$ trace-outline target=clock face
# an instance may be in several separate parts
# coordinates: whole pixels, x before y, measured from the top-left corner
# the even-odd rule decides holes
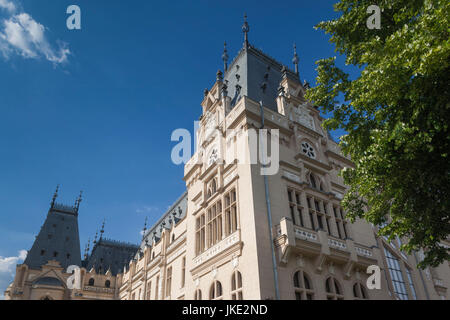
[[[317,158],[316,157],[315,151],[313,147],[307,142],[303,142],[301,145],[302,152],[309,157],[313,159]]]

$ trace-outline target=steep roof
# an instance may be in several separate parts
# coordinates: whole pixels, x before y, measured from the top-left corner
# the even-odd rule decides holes
[[[64,205],[53,202],[45,221],[41,228],[39,233],[34,242],[32,247],[28,252],[27,256],[24,263],[31,268],[36,269],[44,265],[50,260],[58,261],[64,269],[71,265],[81,266],[81,259],[79,233],[78,226],[78,208]]]
[[[93,267],[97,273],[106,273],[109,269],[113,275],[115,275],[123,270],[124,266],[127,265],[134,256],[138,250],[139,246],[135,244],[117,241],[109,239],[101,238],[95,245],[86,263],[86,269],[90,271]]]
[[[288,77],[299,82],[299,78],[297,74],[282,64],[260,50],[249,44],[248,47],[243,47],[224,73],[224,82],[227,87],[228,95],[231,99],[231,105],[233,106],[239,101],[242,96],[246,96],[251,99],[258,102],[262,100],[265,106],[277,112],[276,100],[278,93],[278,88],[284,76]]]
[[[153,239],[157,242],[161,237],[162,230],[165,228],[167,229],[171,229],[172,225],[178,223],[178,221],[184,218],[187,212],[187,190],[183,195],[176,200],[162,216],[151,228],[147,230],[140,245],[140,249],[144,250],[147,241],[148,245],[152,245]]]

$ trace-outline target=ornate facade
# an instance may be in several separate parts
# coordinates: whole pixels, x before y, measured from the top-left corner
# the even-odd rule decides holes
[[[422,253],[407,255],[399,250],[401,238],[391,243],[376,234],[378,228],[360,220],[350,223],[339,203],[347,189],[338,173],[341,169],[353,166],[351,159],[343,156],[338,145],[321,126],[322,118],[317,108],[303,97],[308,83],[301,83],[298,71],[298,55],[294,55],[295,70],[290,69],[248,43],[249,26],[245,23],[243,29],[245,36],[244,45],[230,65],[226,48],[224,54],[224,72],[219,71],[214,85],[204,93],[196,151],[184,168],[184,179],[187,190],[169,209],[153,227],[145,231],[139,250],[116,277],[94,267],[104,254],[93,254],[87,269],[82,269],[83,292],[63,290],[67,274],[53,261],[32,272],[26,262],[17,269],[16,279],[6,293],[12,298],[23,297],[32,299],[50,296],[54,299],[96,298],[130,300],[285,299],[309,300],[380,299],[449,299],[450,271],[449,262],[423,271],[416,268]],[[258,143],[260,129],[266,129],[279,145],[279,159],[275,163],[278,168],[275,175],[263,175],[269,166],[264,157],[252,155],[251,151]],[[375,264],[381,268],[381,289],[368,290],[366,268]],[[46,294],[50,279],[60,279],[61,290]],[[109,281],[110,290],[103,291],[105,281]],[[277,152],[272,144],[268,154]],[[96,285],[89,286],[92,276]]]
[[[304,98],[306,84],[301,84],[298,72],[298,57],[295,51],[294,59],[295,71],[290,70],[272,58],[249,44],[247,34],[249,29],[247,22],[243,28],[246,41],[237,56],[228,66],[228,53],[224,52],[224,73],[218,72],[216,81],[212,88],[205,91],[197,139],[197,151],[185,166],[187,213],[179,221],[157,225],[160,234],[148,233],[140,255],[133,260],[121,278],[120,299],[143,299],[147,300],[170,299],[333,299],[449,299],[447,289],[450,284],[450,269],[448,263],[422,271],[416,268],[421,254],[407,255],[399,250],[401,239],[391,243],[376,236],[377,228],[359,219],[351,225],[339,203],[347,189],[338,173],[343,168],[353,166],[351,159],[343,156],[338,146],[321,126],[322,118],[317,108]],[[261,173],[264,168],[258,163],[243,160],[238,157],[250,153],[252,130],[257,131],[262,128],[279,131],[279,169],[277,174],[264,177]],[[381,270],[381,290],[367,290],[367,267],[377,265]],[[268,214],[273,228],[269,227]]]

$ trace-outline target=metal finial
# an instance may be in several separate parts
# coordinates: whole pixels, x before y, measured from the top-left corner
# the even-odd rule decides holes
[[[52,199],[51,206],[53,208],[55,204],[55,202],[58,196],[59,187],[59,183],[56,188],[55,192]]]
[[[223,74],[220,69],[219,71],[218,69],[216,76],[216,80],[218,81],[222,81],[223,79]]]
[[[298,76],[299,73],[298,68],[299,59],[297,54],[296,45],[294,42],[294,56],[293,60],[292,60],[295,66],[295,72]]]
[[[229,57],[227,51],[226,45],[227,45],[225,41],[224,43],[224,49],[222,57],[222,59],[224,63],[224,71],[227,71],[228,67],[228,61]]]
[[[93,244],[96,244],[97,242],[98,232],[97,230],[94,238]]]
[[[102,239],[104,231],[105,224],[105,220],[104,218],[102,225],[100,233],[101,233],[100,236],[100,241]]]
[[[147,227],[147,223],[148,219],[146,216],[143,230],[143,235],[142,240],[144,240],[146,233]]]
[[[244,47],[247,48],[248,48],[248,33],[250,30],[250,29],[249,25],[247,21],[247,16],[245,12],[244,17],[244,23],[242,27],[242,30],[244,34]]]
[[[80,204],[82,201],[82,199],[83,191],[80,191],[79,197],[77,199],[75,203],[75,207],[77,211],[78,212]]]

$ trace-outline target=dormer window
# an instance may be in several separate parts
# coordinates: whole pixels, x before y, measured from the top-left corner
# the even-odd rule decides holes
[[[316,154],[314,148],[307,142],[303,142],[301,145],[302,152],[309,157],[313,159],[315,159],[316,158]]]

